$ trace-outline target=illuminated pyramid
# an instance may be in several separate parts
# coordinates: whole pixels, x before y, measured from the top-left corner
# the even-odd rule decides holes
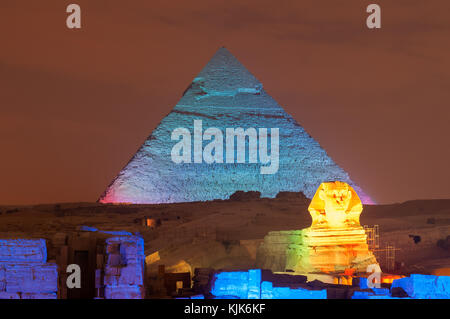
[[[99,199],[102,203],[163,203],[201,201],[227,198],[237,190],[248,191],[259,191],[263,197],[275,197],[279,191],[301,191],[311,199],[317,188],[323,181],[338,180],[346,182],[353,186],[360,195],[364,203],[372,203],[371,199],[356,185],[350,179],[347,173],[335,163],[312,137],[263,89],[263,85],[225,48],[220,48],[187,89],[176,106],[161,122],[130,161],[115,178]],[[200,162],[186,162],[176,163],[173,159],[173,148],[179,141],[171,138],[174,131],[181,128],[194,134],[194,121],[201,122],[203,132],[210,127],[223,131],[223,146],[226,141],[225,133],[228,128],[253,128],[259,133],[261,128],[267,128],[267,154],[274,153],[270,142],[274,140],[271,129],[277,128],[279,133],[279,152],[277,170],[270,174],[261,174],[262,162],[251,162],[249,152],[250,138],[245,139],[245,162],[227,162],[225,150],[222,155],[216,150],[210,154],[223,156],[223,160],[208,163],[200,157]],[[188,146],[190,153],[195,157],[195,142]],[[200,141],[200,147],[206,147],[213,139]],[[237,141],[232,148],[237,153],[240,146]],[[261,147],[261,137],[258,141],[258,147]]]

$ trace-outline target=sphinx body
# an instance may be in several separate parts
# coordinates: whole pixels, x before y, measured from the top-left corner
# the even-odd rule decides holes
[[[264,242],[258,250],[257,262],[259,267],[276,271],[282,271],[291,270],[302,273],[340,273],[348,270],[357,273],[366,271],[368,265],[377,263],[375,256],[368,249],[366,233],[358,220],[363,209],[361,201],[353,188],[346,183],[340,182],[327,182],[320,185],[308,208],[312,218],[312,226],[303,230],[281,231],[271,232],[264,238]]]

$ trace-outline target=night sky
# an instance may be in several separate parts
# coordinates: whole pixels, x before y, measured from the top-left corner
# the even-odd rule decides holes
[[[336,162],[350,174],[351,178],[380,204],[416,199],[450,198],[450,39],[450,1],[379,0],[261,1],[209,0],[201,1],[95,0],[49,1],[0,0],[0,204],[26,204],[60,202],[95,201],[165,115],[169,113],[190,83],[219,47],[226,46],[264,85],[267,92],[313,136]],[[377,2],[382,8],[382,29],[370,31],[366,26],[366,6]],[[82,30],[71,30],[66,27],[66,5],[78,3],[82,10]]]

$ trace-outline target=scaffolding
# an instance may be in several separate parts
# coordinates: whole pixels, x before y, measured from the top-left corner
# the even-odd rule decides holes
[[[385,263],[386,269],[387,271],[391,271],[395,270],[395,251],[398,249],[396,249],[394,244],[388,243],[386,246],[385,253],[386,251]]]
[[[379,225],[375,225],[372,227],[367,226],[369,225],[364,225],[364,229],[366,233],[367,237],[367,242],[369,249],[373,251],[380,248],[379,239]]]
[[[395,270],[396,250],[400,250],[392,243],[387,243],[385,248],[380,248],[380,244],[379,225],[374,225],[372,228],[367,225],[363,226],[367,236],[367,242],[369,250],[373,252],[376,258],[382,265],[385,270],[389,272]]]

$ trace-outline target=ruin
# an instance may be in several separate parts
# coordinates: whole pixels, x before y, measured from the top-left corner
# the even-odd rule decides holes
[[[231,200],[192,203],[153,205],[106,205],[97,203],[44,205],[1,209],[0,221],[0,298],[105,299],[178,298],[191,299],[250,298],[261,299],[294,298],[361,299],[407,298],[449,298],[449,278],[434,272],[436,268],[420,269],[410,264],[418,254],[432,252],[433,247],[440,252],[443,248],[433,246],[448,232],[448,223],[438,228],[429,228],[426,218],[435,217],[438,221],[446,215],[450,206],[450,201],[426,202],[425,210],[419,205],[412,206],[408,203],[389,206],[378,205],[365,207],[366,213],[361,215],[364,224],[379,226],[380,232],[377,244],[375,229],[368,253],[363,242],[359,221],[362,206],[349,187],[341,182],[324,186],[310,202],[301,194],[283,192],[273,199],[261,198],[259,193],[237,193]],[[371,261],[370,248],[375,249],[379,245],[377,259],[383,270],[380,288],[368,288],[367,273],[358,273],[364,264],[356,263],[353,253]],[[401,230],[409,221],[405,219],[393,226],[391,215],[401,212],[415,216],[414,209],[423,214],[417,228]],[[407,264],[405,268],[383,266],[384,247],[390,243],[396,243],[396,259]],[[71,288],[66,284],[69,273],[65,270],[72,264],[79,264],[81,271],[81,288]],[[261,258],[260,244],[272,253],[266,261],[272,262],[277,258],[280,271],[256,264]],[[295,270],[295,251],[303,252],[307,263],[299,264],[311,268]],[[323,239],[330,228],[337,241],[330,246]],[[410,233],[419,234],[423,240],[417,244],[411,243]],[[275,236],[269,241],[263,237],[274,230],[285,236]],[[308,229],[321,236],[297,236]],[[342,238],[351,238],[358,244],[348,247]],[[343,235],[340,229],[352,228],[352,237]],[[301,225],[298,230],[288,231],[293,225]],[[443,214],[436,214],[436,207],[441,207]],[[395,227],[392,232],[396,240],[390,234],[389,227]]]
[[[47,262],[47,249],[45,240],[41,239],[0,239],[0,299],[56,299],[58,288],[58,276],[57,265],[54,263]]]

